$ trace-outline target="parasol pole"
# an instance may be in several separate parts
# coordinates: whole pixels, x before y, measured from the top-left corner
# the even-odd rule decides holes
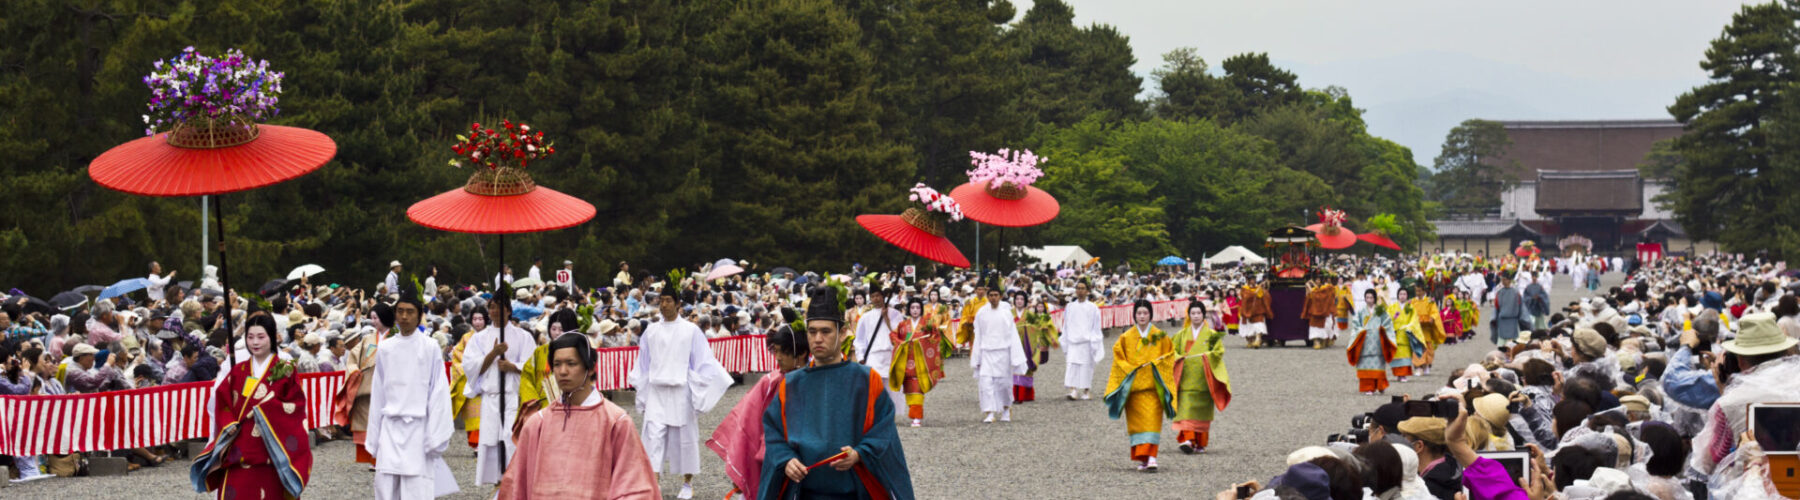
[[[496,370],[499,376],[500,399],[499,406],[500,412],[499,416],[502,432],[510,433],[510,426],[505,426],[505,409],[507,405],[505,374],[504,368],[496,365]],[[507,281],[504,274],[505,264],[505,233],[498,235],[499,248],[498,255],[500,264],[499,274],[503,282]],[[505,435],[499,439],[500,447],[500,470],[503,475],[507,469],[507,449]],[[505,344],[510,318],[502,318],[498,331],[499,335],[497,341]],[[495,299],[500,300],[510,300],[510,297],[499,297],[501,290],[497,287]],[[500,359],[505,360],[506,353],[502,351]]]
[[[980,266],[980,262],[979,262],[981,254],[980,248],[981,238],[980,234],[981,224],[979,221],[975,221],[975,233],[976,237],[975,248],[976,259],[974,259],[973,267],[974,273],[978,280],[978,283],[981,275]]]
[[[202,215],[200,227],[201,235],[201,274],[204,278],[204,267],[209,265],[208,238],[209,200],[210,196],[202,196],[201,202]]]
[[[213,218],[221,243],[217,246],[220,254],[220,264],[218,268],[220,283],[225,302],[224,323],[227,339],[226,347],[228,359],[228,367],[235,367],[235,337],[232,321],[234,296],[229,285],[227,266],[226,251],[224,241],[226,234],[223,223],[223,216]],[[214,205],[213,211],[222,215],[222,195],[208,197]]]

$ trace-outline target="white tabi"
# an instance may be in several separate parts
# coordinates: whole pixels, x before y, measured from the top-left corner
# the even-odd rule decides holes
[[[414,333],[410,335],[396,335],[383,340],[376,354],[376,369],[373,373],[366,446],[377,462],[374,484],[375,498],[382,500],[423,500],[456,493],[459,489],[453,474],[442,457],[454,432],[449,386],[443,363],[443,354],[435,340],[424,334]]]
[[[889,374],[894,357],[894,346],[889,335],[904,321],[904,315],[898,310],[891,307],[883,308],[886,314],[862,314],[856,326],[855,337],[853,341],[856,361],[883,375]],[[895,404],[897,415],[905,415],[908,407],[903,393],[887,388],[888,395]],[[885,315],[886,322],[882,321]]]
[[[508,323],[504,340],[509,349],[482,372],[482,364],[501,337],[500,330],[492,325],[474,335],[465,345],[463,359],[464,373],[468,374],[463,396],[467,398],[481,397],[479,440],[477,452],[476,481],[478,485],[498,484],[503,474],[499,453],[503,447],[509,464],[516,449],[511,436],[520,401],[518,393],[520,382],[519,373],[507,373],[502,376],[498,359],[504,359],[521,368],[527,365],[536,345],[532,334]],[[504,390],[505,416],[501,418],[502,389]]]
[[[1028,365],[1015,322],[1013,309],[1010,304],[1001,301],[996,309],[995,304],[984,304],[975,315],[973,349],[971,364],[978,383],[979,404],[982,412],[999,413],[1012,404],[1011,384],[1013,375],[1022,375],[1026,373]]]
[[[732,382],[730,375],[715,358],[702,331],[694,324],[682,319],[656,322],[646,329],[640,340],[637,361],[628,376],[628,382],[637,389],[636,405],[644,420],[641,437],[654,472],[662,474],[665,461],[670,465],[670,472],[684,475],[699,473],[698,414],[710,410],[724,394]]]
[[[1109,354],[1104,343],[1104,339],[1099,308],[1092,301],[1071,301],[1064,309],[1062,315],[1061,342],[1064,350],[1067,367],[1065,373],[1065,387],[1086,390],[1091,388],[1095,366]]]

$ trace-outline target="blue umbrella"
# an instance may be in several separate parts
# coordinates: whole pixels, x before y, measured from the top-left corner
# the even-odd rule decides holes
[[[1185,266],[1188,261],[1176,256],[1167,256],[1158,261],[1156,265],[1163,266]]]
[[[147,288],[149,281],[145,278],[132,278],[130,279],[122,280],[102,290],[98,298],[102,300],[123,295]]]

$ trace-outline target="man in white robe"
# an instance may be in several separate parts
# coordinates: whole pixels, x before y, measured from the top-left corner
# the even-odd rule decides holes
[[[454,432],[450,403],[449,384],[443,363],[443,354],[435,340],[418,328],[422,308],[419,296],[411,285],[402,288],[400,302],[395,305],[396,335],[383,340],[376,354],[376,369],[373,373],[367,441],[367,447],[377,461],[374,482],[374,497],[380,500],[424,500],[459,492],[454,476],[442,457]]]
[[[1071,389],[1068,399],[1091,399],[1090,391],[1095,366],[1108,355],[1101,326],[1101,318],[1098,306],[1089,300],[1090,285],[1084,281],[1076,285],[1075,299],[1065,306],[1062,315],[1062,342],[1067,366],[1065,373],[1065,386]]]
[[[1358,274],[1357,279],[1352,283],[1351,288],[1353,306],[1357,311],[1366,307],[1364,293],[1375,288],[1366,271]]]
[[[1013,308],[1002,298],[1003,288],[993,282],[987,290],[987,303],[975,314],[973,348],[971,363],[978,382],[978,398],[981,409],[986,415],[983,423],[992,423],[998,413],[1000,421],[1009,422],[1012,399],[1011,386],[1012,376],[1025,374],[1028,366],[1015,322]]]
[[[894,352],[894,346],[889,335],[904,319],[904,315],[894,307],[889,299],[893,291],[874,286],[869,293],[869,302],[880,308],[881,313],[872,312],[861,315],[857,324],[853,341],[855,352],[855,361],[868,367],[880,374],[890,373]],[[908,407],[902,393],[888,389],[887,392],[891,400],[895,401],[895,407],[898,413],[903,415]]]
[[[500,455],[503,448],[508,464],[516,450],[511,435],[520,404],[519,391],[521,367],[526,365],[533,354],[537,342],[529,332],[504,321],[491,324],[474,335],[464,347],[463,368],[467,377],[463,395],[468,398],[481,397],[479,440],[477,451],[476,485],[498,484],[504,472]],[[505,301],[496,300],[487,302],[488,318],[504,318],[510,315]]]
[[[637,362],[628,376],[628,382],[637,389],[636,406],[645,420],[641,437],[654,472],[661,475],[667,462],[670,472],[683,474],[683,486],[677,497],[684,500],[693,498],[691,479],[699,470],[698,415],[715,406],[732,382],[731,378],[714,356],[703,332],[694,324],[679,317],[681,303],[673,292],[658,296],[657,305],[663,320],[650,325],[640,338]],[[682,301],[692,302],[693,292],[683,292]]]

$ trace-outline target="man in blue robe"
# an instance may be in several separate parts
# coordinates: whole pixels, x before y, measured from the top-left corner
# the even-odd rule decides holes
[[[895,408],[878,373],[863,365],[844,359],[842,352],[844,315],[834,287],[820,287],[808,305],[806,330],[813,361],[812,366],[789,373],[777,390],[777,400],[768,406],[763,417],[766,449],[760,490],[755,498],[774,499],[914,499],[910,475],[894,422]]]

